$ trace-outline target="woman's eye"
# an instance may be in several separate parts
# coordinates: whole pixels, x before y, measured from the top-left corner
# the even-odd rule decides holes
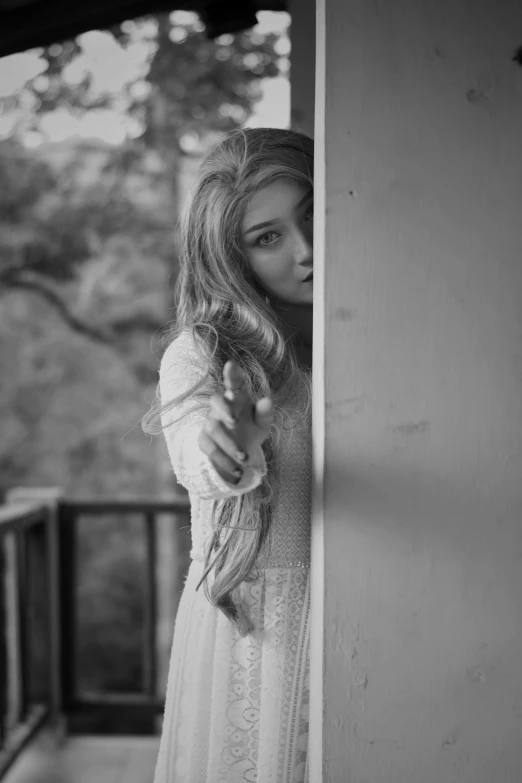
[[[312,204],[307,210],[306,213],[306,218],[309,219],[313,218],[314,214],[314,208]]]
[[[257,244],[264,245],[266,245],[271,244],[274,240],[278,236],[276,232],[266,232],[266,233],[260,236],[257,241]]]

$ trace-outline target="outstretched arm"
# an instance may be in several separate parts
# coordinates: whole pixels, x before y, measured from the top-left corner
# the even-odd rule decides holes
[[[191,493],[203,499],[222,499],[233,496],[238,496],[252,490],[260,484],[267,470],[265,459],[259,440],[248,449],[248,458],[243,467],[243,475],[237,480],[224,468],[216,469],[216,462],[207,453],[210,449],[203,450],[200,444],[202,440],[205,448],[205,442],[201,435],[213,406],[189,399],[161,415],[166,442],[173,470],[179,482]],[[187,333],[180,336],[168,347],[162,359],[160,370],[160,397],[163,404],[187,391],[205,375],[205,368],[193,345],[191,336]]]

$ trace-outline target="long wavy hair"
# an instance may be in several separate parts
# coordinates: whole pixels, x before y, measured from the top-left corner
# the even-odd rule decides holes
[[[180,268],[174,291],[174,321],[167,326],[161,343],[167,345],[188,329],[209,371],[196,385],[181,396],[162,404],[158,391],[150,409],[142,419],[142,427],[148,434],[157,434],[163,430],[162,413],[184,402],[186,398],[208,400],[215,391],[222,393],[222,371],[227,360],[232,359],[241,366],[247,392],[254,401],[265,396],[272,397],[275,417],[269,435],[262,445],[268,472],[260,485],[250,492],[223,500],[218,519],[213,520],[212,533],[207,544],[204,573],[198,588],[203,584],[206,598],[234,623],[243,637],[256,629],[240,600],[239,584],[257,580],[256,561],[264,547],[269,551],[272,509],[278,488],[278,451],[282,433],[293,404],[300,415],[308,415],[311,405],[311,374],[301,367],[294,347],[263,289],[252,276],[241,242],[241,223],[249,200],[260,189],[281,178],[290,178],[313,189],[313,140],[302,132],[268,128],[234,130],[212,148],[201,165],[196,182],[180,216],[179,229],[179,252]]]

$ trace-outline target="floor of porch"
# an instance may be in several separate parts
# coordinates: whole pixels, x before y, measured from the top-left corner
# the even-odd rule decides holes
[[[67,737],[60,746],[49,732],[41,732],[22,753],[6,775],[5,783],[152,783],[155,763],[159,745],[159,737],[142,737],[136,736],[114,737],[85,736]]]

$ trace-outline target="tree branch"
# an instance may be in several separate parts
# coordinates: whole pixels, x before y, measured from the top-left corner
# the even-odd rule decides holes
[[[141,331],[152,334],[164,325],[164,321],[146,313],[115,316],[110,323],[104,329],[100,329],[83,321],[72,312],[65,301],[54,286],[40,276],[26,270],[21,273],[13,273],[12,268],[8,274],[0,275],[0,289],[20,289],[33,291],[43,298],[54,308],[65,323],[73,330],[96,342],[106,345],[112,345],[117,337],[133,332]]]
[[[5,275],[0,277],[0,285],[6,289],[14,289],[29,290],[36,293],[50,304],[68,326],[74,331],[83,335],[93,341],[110,346],[113,342],[113,336],[109,330],[101,330],[82,321],[72,312],[58,292],[47,282],[43,280],[40,276],[34,275],[26,271],[21,275]]]
[[[49,303],[62,319],[67,326],[77,333],[81,334],[90,340],[103,345],[114,351],[141,386],[150,385],[157,383],[157,368],[148,366],[146,362],[136,364],[126,362],[114,338],[127,332],[140,330],[152,333],[163,324],[145,314],[140,314],[135,317],[120,317],[110,328],[102,330],[84,322],[72,312],[62,297],[49,282],[43,280],[40,276],[27,271],[22,274],[14,274],[11,268],[7,273],[0,274],[0,294],[11,289],[16,289],[32,291]]]
[[[128,316],[119,316],[112,319],[110,325],[110,329],[113,335],[117,336],[131,332],[140,331],[151,333],[164,326],[164,321],[158,319],[147,313],[138,313]]]

